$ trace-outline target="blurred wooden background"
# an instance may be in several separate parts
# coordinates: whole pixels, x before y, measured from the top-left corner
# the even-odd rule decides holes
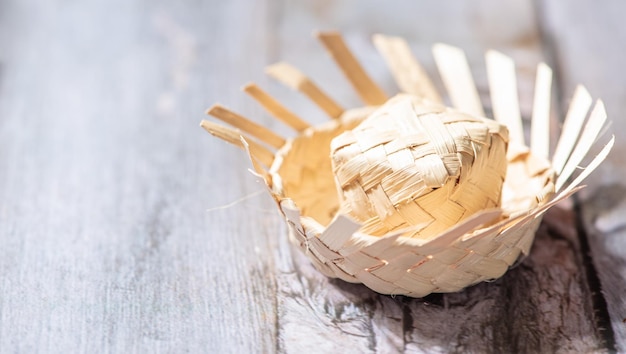
[[[500,1],[496,0],[419,2],[362,0],[287,1],[41,0],[1,0],[0,5],[0,352],[213,352],[220,353],[287,352],[626,352],[626,119],[626,27],[623,23],[626,1]],[[357,98],[312,33],[316,29],[339,29],[371,75],[390,93],[397,91],[385,66],[369,40],[377,32],[405,37],[430,74],[436,73],[429,46],[439,41],[465,48],[482,94],[487,95],[483,51],[493,47],[513,57],[518,65],[523,110],[529,112],[536,64],[543,60],[556,69],[554,113],[562,115],[577,83],[584,83],[594,97],[604,99],[617,139],[615,150],[605,165],[591,177],[576,206],[557,209],[546,217],[530,257],[498,281],[477,285],[462,292],[417,299],[376,295],[367,288],[321,277],[304,257],[288,246],[286,232],[269,197],[249,173],[245,154],[208,136],[198,125],[206,108],[218,101],[260,122],[283,130],[238,88],[253,79],[312,123],[326,119],[310,102],[263,77],[263,67],[283,58],[299,66],[345,106],[358,106]]]

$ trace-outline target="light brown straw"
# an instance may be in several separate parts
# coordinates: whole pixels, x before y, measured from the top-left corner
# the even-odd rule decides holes
[[[337,118],[343,113],[344,109],[328,96],[310,79],[300,71],[286,62],[280,62],[266,68],[266,73],[273,78],[293,89],[303,93],[315,103],[332,118]]]
[[[344,111],[298,70],[287,64],[277,64],[268,69],[270,75],[307,95],[335,120],[312,127],[288,113],[267,94],[251,84],[245,89],[275,116],[295,128],[300,134],[287,140],[220,106],[211,110],[212,114],[238,129],[232,129],[206,121],[201,124],[209,133],[247,150],[256,172],[265,181],[285,220],[291,242],[302,250],[321,273],[350,282],[361,283],[380,293],[421,297],[434,292],[453,292],[476,283],[500,277],[523,256],[529,253],[536,231],[546,210],[581,189],[579,185],[607,156],[614,144],[614,136],[584,168],[579,167],[602,134],[607,118],[603,103],[598,100],[588,120],[586,116],[592,102],[589,94],[581,85],[576,89],[553,159],[549,161],[549,126],[551,71],[544,63],[538,67],[531,131],[532,150],[525,146],[518,100],[513,61],[500,52],[488,52],[487,60],[491,101],[498,122],[486,118],[464,54],[459,48],[438,44],[434,49],[436,63],[455,109],[444,107],[403,40],[375,35],[375,41],[403,92],[383,103],[380,93],[338,34],[321,34],[323,41],[365,102],[381,104]],[[275,153],[253,138],[279,148]]]
[[[274,159],[274,154],[270,151],[250,138],[240,133],[239,131],[222,126],[206,120],[203,120],[200,125],[208,132],[216,137],[228,142],[243,149],[245,149],[244,143],[242,141],[242,137],[250,146],[251,154],[266,166],[270,166]]]
[[[478,116],[484,117],[485,114],[464,52],[457,48],[444,44],[439,43],[433,46],[433,54],[439,71],[445,86],[450,96],[453,106],[461,111],[469,113]]]
[[[553,165],[557,173],[560,173],[565,165],[579,134],[588,111],[591,106],[592,102],[591,96],[584,86],[578,84],[572,98],[563,126],[560,138],[557,144],[553,158]]]
[[[412,54],[409,46],[403,38],[387,36],[378,34],[373,36],[373,41],[377,49],[382,55],[390,69],[393,76],[401,91],[412,94],[418,97],[422,97],[438,103],[443,103],[443,102],[434,85],[422,67]]]
[[[241,89],[260,103],[271,115],[280,120],[294,129],[299,132],[307,129],[310,125],[304,121],[259,87],[254,83],[248,83]]]
[[[494,118],[501,123],[508,127],[511,141],[518,144],[525,145],[517,91],[517,83],[514,63],[512,59],[496,51],[491,50],[486,53],[487,72],[493,109]]]
[[[224,122],[244,131],[270,145],[277,148],[283,146],[285,142],[285,139],[267,128],[255,123],[240,115],[230,110],[219,104],[216,104],[207,110],[207,114],[211,115],[223,121]]]
[[[370,78],[354,56],[349,50],[340,34],[336,32],[321,32],[317,34],[318,39],[321,41],[353,86],[363,101],[367,105],[381,105],[387,100],[387,96],[377,84]]]
[[[533,108],[532,114],[531,137],[531,148],[534,154],[548,160],[550,147],[549,145],[550,129],[550,108],[552,77],[552,70],[544,63],[540,63],[537,68]]]
[[[362,231],[374,235],[379,235],[410,226],[418,226],[410,236],[426,238],[439,234],[465,218],[483,209],[498,208],[500,201],[500,193],[507,169],[506,156],[507,129],[493,121],[474,117],[407,95],[400,95],[389,101],[357,127],[338,136],[331,142],[331,154],[335,178],[341,191],[341,210],[366,225]]]

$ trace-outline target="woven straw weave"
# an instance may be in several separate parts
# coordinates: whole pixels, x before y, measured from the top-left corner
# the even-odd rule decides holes
[[[362,232],[380,236],[394,230],[414,226],[415,231],[409,237],[427,238],[438,234],[479,211],[499,207],[502,187],[507,168],[506,151],[508,132],[505,127],[492,120],[468,115],[411,95],[403,94],[391,99],[356,127],[334,138],[331,143],[331,156],[336,183],[340,190],[341,212],[364,224]]]
[[[579,167],[600,136],[607,117],[602,102],[598,101],[587,119],[592,99],[581,85],[575,93],[554,152],[550,160],[549,126],[551,71],[544,63],[538,66],[530,149],[525,144],[517,96],[514,65],[511,59],[497,52],[487,52],[487,70],[495,121],[486,118],[463,52],[453,47],[438,44],[434,49],[435,59],[454,108],[443,106],[441,96],[401,38],[375,36],[374,43],[385,59],[402,93],[391,99],[370,79],[338,33],[319,33],[319,38],[365,103],[364,107],[345,111],[307,76],[289,64],[279,63],[268,68],[268,74],[307,96],[332,118],[329,122],[313,127],[253,83],[243,88],[273,116],[298,132],[294,138],[285,138],[219,105],[210,108],[208,113],[234,127],[230,128],[208,121],[200,123],[208,132],[246,150],[256,173],[267,185],[288,227],[290,241],[302,250],[322,273],[350,282],[361,283],[380,293],[421,297],[433,292],[453,292],[478,282],[498,278],[523,255],[528,254],[536,231],[546,210],[580,189],[579,184],[606,158],[614,143],[613,137],[583,170]]]

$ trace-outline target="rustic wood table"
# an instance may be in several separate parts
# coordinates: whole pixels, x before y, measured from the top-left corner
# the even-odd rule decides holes
[[[232,1],[96,0],[87,2],[52,0],[0,0],[0,353],[135,352],[296,353],[321,352],[626,352],[626,25],[626,1],[429,1]],[[375,32],[404,36],[429,72],[436,73],[429,46],[439,41],[465,48],[482,95],[487,95],[483,51],[493,47],[513,57],[519,67],[522,108],[528,116],[536,64],[544,60],[556,70],[554,113],[562,116],[577,83],[584,83],[593,96],[604,99],[618,141],[605,165],[588,180],[589,187],[573,202],[549,212],[542,225],[530,256],[499,280],[477,285],[461,292],[416,299],[378,295],[364,287],[320,276],[304,256],[288,245],[285,228],[270,199],[249,172],[245,153],[208,136],[198,125],[205,110],[216,100],[276,129],[283,129],[238,88],[250,80],[256,81],[311,122],[323,122],[323,114],[306,100],[263,76],[263,67],[283,58],[300,66],[345,106],[356,106],[359,102],[324,50],[310,35],[314,29],[340,29],[369,72],[389,93],[396,91],[389,72],[369,40]]]

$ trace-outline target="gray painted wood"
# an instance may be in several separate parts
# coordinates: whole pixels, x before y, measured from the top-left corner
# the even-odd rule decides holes
[[[626,51],[623,44],[626,39],[626,29],[623,25],[623,15],[626,11],[626,4],[622,1],[608,1],[599,6],[598,2],[578,0],[567,4],[558,2],[546,2],[544,8],[547,35],[552,38],[553,50],[562,72],[562,86],[564,92],[570,94],[577,83],[584,83],[594,97],[603,99],[609,116],[613,121],[612,133],[616,135],[616,146],[604,165],[589,180],[589,189],[583,193],[582,211],[593,261],[597,269],[603,295],[607,303],[617,350],[626,353],[626,218],[626,183],[624,179],[626,168],[624,157],[626,150],[626,121],[623,116],[626,111],[626,75],[623,67],[626,62]]]
[[[514,57],[524,74],[520,78],[523,106],[528,111],[535,64],[544,57],[539,21],[558,21],[540,17],[530,2],[485,0],[465,5],[450,1],[429,5],[399,1],[387,2],[384,8],[376,2],[275,2],[238,0],[225,2],[108,1],[80,2],[29,0],[0,2],[0,352],[299,352],[306,351],[381,352],[585,352],[606,350],[605,333],[600,330],[591,294],[596,290],[589,278],[571,211],[555,210],[546,216],[530,257],[498,281],[477,285],[462,292],[417,299],[377,295],[364,287],[322,277],[287,241],[286,232],[268,195],[255,193],[261,188],[250,173],[244,153],[207,136],[197,125],[207,107],[217,101],[284,133],[290,132],[271,120],[238,87],[252,79],[313,123],[324,120],[323,114],[303,99],[263,77],[263,66],[285,58],[311,75],[346,107],[359,103],[319,44],[309,36],[313,29],[340,28],[370,73],[391,93],[395,89],[385,66],[368,39],[373,32],[405,36],[430,73],[435,71],[428,47],[438,40],[466,48],[482,94],[486,94],[482,52],[492,46]],[[594,260],[601,259],[606,249],[594,249]],[[227,206],[242,197],[235,208]]]
[[[267,57],[266,3],[238,1],[179,4],[163,1],[112,2],[19,1],[2,2],[0,124],[0,204],[0,352],[151,352],[198,351],[235,352],[274,351],[274,287],[263,275],[271,266],[270,252],[281,227],[264,211],[271,204],[259,197],[247,201],[248,208],[205,211],[251,193],[257,187],[245,170],[245,155],[210,138],[197,126],[204,110],[216,99],[237,107],[249,105],[238,91],[239,84],[257,76]],[[253,233],[261,225],[262,233]]]

